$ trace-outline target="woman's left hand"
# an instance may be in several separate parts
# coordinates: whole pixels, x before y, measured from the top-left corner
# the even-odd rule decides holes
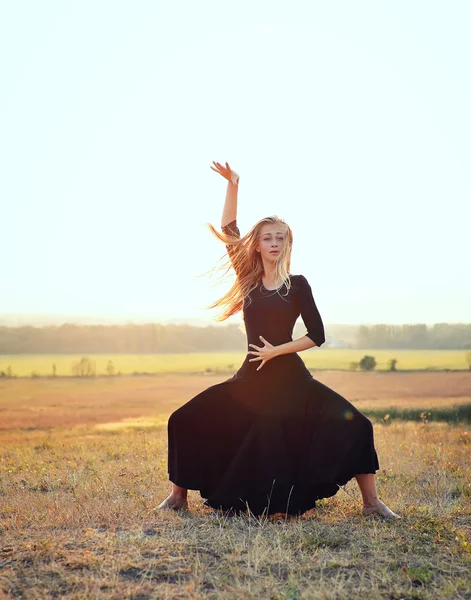
[[[249,362],[258,361],[262,361],[256,370],[260,370],[264,364],[276,356],[276,347],[270,343],[261,336],[259,336],[261,341],[265,344],[264,347],[259,347],[254,344],[249,344],[249,347],[255,348],[255,351],[249,351],[248,354],[252,354],[256,355],[256,358],[249,359]]]

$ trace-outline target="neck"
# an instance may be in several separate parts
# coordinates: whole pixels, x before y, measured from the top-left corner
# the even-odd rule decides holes
[[[263,261],[264,271],[262,278],[262,283],[266,284],[266,287],[273,287],[277,286],[280,282],[275,280],[276,272],[274,264]]]

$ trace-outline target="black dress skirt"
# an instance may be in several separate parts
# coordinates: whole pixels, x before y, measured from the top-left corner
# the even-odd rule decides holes
[[[315,507],[316,500],[332,496],[356,474],[373,473],[379,469],[371,422],[346,399],[314,378],[296,352],[272,358],[257,372],[260,361],[248,362],[254,355],[248,354],[233,378],[207,388],[171,414],[168,423],[168,469],[170,481],[182,487],[199,491],[207,506],[235,513],[249,509],[254,515],[281,513],[299,515]],[[285,285],[274,291],[266,290],[261,283],[252,291],[243,311],[248,344],[262,345],[259,335],[275,346],[291,341],[295,321],[301,315],[309,336],[319,347],[325,340],[323,323],[315,303],[309,283],[303,275],[290,275],[291,287],[288,294]],[[240,235],[235,220],[224,229]]]

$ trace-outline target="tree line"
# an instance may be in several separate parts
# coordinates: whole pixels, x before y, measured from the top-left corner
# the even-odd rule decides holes
[[[236,324],[200,327],[189,325],[164,325],[152,323],[150,324],[100,325],[67,324],[40,327],[30,326],[12,327],[0,326],[0,354],[64,354],[69,353],[96,354],[111,353],[128,354],[139,353],[146,354],[204,352],[246,352],[246,336],[242,328]],[[375,349],[471,349],[471,324],[455,324],[441,323],[428,327],[424,324],[410,325],[384,325],[360,326],[357,331],[356,342],[349,347]],[[294,334],[295,338],[305,334],[305,328],[298,322]],[[329,344],[329,326],[326,326],[327,339],[326,348]]]
[[[428,327],[424,324],[402,325],[387,325],[359,326],[356,338],[356,347],[373,349],[471,349],[471,324],[460,323],[456,324],[438,323]]]
[[[65,354],[69,353],[94,354],[112,353],[127,354],[141,353],[146,354],[231,351],[245,351],[245,335],[238,325],[197,327],[189,325],[162,325],[154,324],[98,325],[68,324],[39,327],[32,326],[10,327],[0,326],[0,354]]]

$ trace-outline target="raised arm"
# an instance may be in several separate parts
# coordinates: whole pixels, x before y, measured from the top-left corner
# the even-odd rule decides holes
[[[224,207],[221,222],[222,229],[237,219],[237,206],[238,192],[239,176],[236,172],[232,170],[227,162],[225,164],[225,168],[222,164],[213,161],[214,168],[212,165],[210,168],[218,173],[228,181]]]

